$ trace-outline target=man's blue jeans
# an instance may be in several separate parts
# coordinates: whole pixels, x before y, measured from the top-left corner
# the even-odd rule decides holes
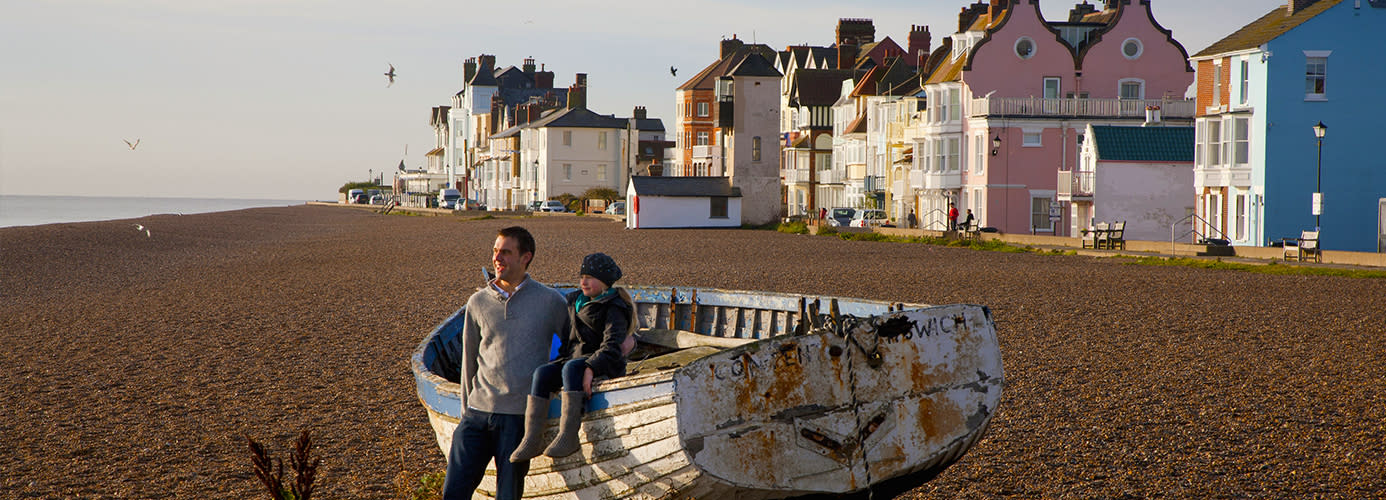
[[[494,459],[496,464],[497,500],[519,500],[523,491],[523,481],[529,469],[529,461],[513,464],[508,459],[518,446],[523,436],[523,415],[495,414],[468,408],[453,435],[442,495],[443,500],[468,500],[482,480],[487,464]]]

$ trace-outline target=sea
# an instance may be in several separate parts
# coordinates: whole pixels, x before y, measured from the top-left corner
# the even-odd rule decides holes
[[[0,227],[27,226],[60,223],[83,222],[137,218],[150,215],[175,213],[188,214],[226,211],[262,207],[300,205],[307,200],[194,198],[164,197],[49,196],[0,194]]]

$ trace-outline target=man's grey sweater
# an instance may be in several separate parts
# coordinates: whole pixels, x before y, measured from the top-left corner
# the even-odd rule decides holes
[[[462,333],[463,347],[461,387],[463,407],[494,413],[524,415],[534,370],[548,361],[552,334],[566,335],[569,327],[565,300],[558,292],[527,277],[508,299],[490,284],[471,295],[466,306],[466,317]]]

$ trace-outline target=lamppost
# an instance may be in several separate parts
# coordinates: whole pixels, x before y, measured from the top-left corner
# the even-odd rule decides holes
[[[1313,195],[1312,200],[1312,211],[1315,218],[1315,232],[1320,231],[1320,218],[1322,211],[1321,172],[1322,158],[1322,145],[1323,139],[1326,134],[1327,126],[1321,121],[1312,128],[1317,140],[1316,190]]]
[[[531,178],[531,206],[533,206],[533,202],[538,201],[537,188],[537,173],[540,161],[536,158],[533,162],[533,166]]]

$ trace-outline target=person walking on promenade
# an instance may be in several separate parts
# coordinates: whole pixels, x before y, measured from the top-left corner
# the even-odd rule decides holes
[[[917,218],[913,209],[911,209],[908,215],[907,220],[907,228],[918,228],[918,222]]]
[[[948,210],[947,215],[949,223],[949,231],[956,231],[958,228],[957,223],[958,215],[958,211],[955,205],[951,201],[948,205]]]
[[[513,462],[523,462],[542,454],[555,458],[567,456],[579,449],[578,431],[584,411],[585,399],[590,396],[593,377],[615,378],[625,374],[628,353],[634,346],[634,307],[630,296],[622,289],[612,287],[623,273],[612,258],[602,253],[594,253],[585,257],[580,268],[580,288],[565,296],[571,329],[563,341],[556,359],[534,370],[532,387],[526,410],[524,439],[509,460]],[[545,449],[542,435],[548,418],[550,394],[562,387],[558,434]]]
[[[496,277],[468,298],[463,329],[459,335],[462,350],[461,393],[463,416],[454,432],[441,497],[446,500],[470,499],[483,478],[487,464],[494,459],[496,466],[496,499],[518,500],[523,494],[523,480],[529,469],[529,462],[512,463],[509,459],[523,437],[523,421],[530,378],[534,370],[548,361],[550,339],[569,330],[563,295],[531,279],[527,272],[535,253],[534,238],[525,228],[513,226],[500,230],[494,243],[492,261]]]

